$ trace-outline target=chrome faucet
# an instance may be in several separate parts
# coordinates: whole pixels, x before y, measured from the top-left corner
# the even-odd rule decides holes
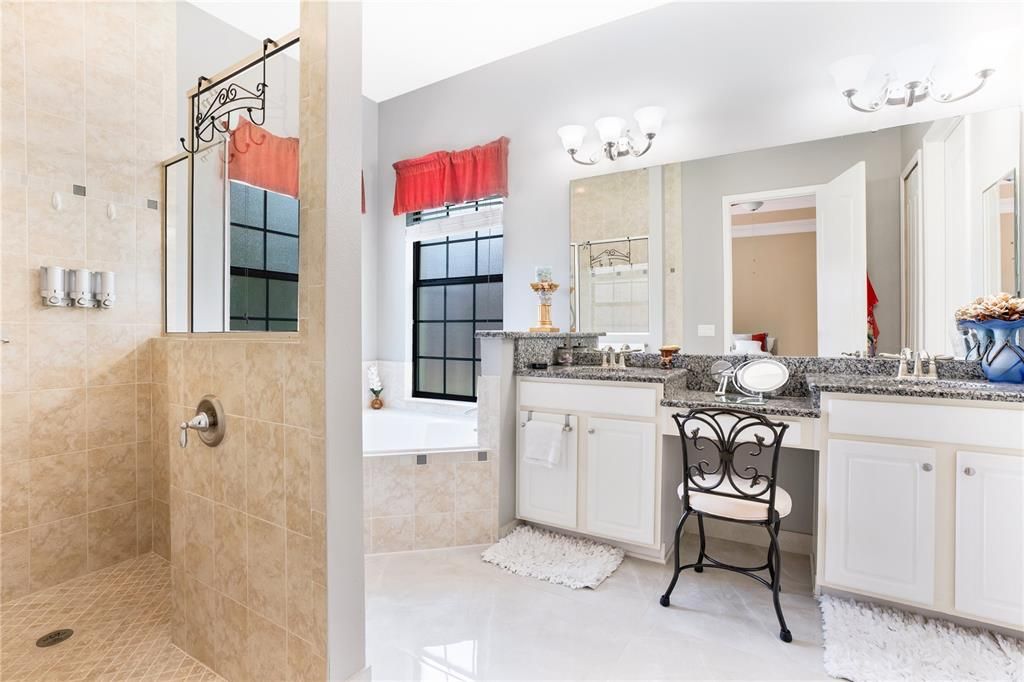
[[[938,361],[952,359],[951,355],[932,355],[926,350],[913,351],[909,348],[904,348],[898,356],[894,356],[882,353],[880,357],[899,357],[899,366],[897,374],[898,379],[938,380],[937,365]]]

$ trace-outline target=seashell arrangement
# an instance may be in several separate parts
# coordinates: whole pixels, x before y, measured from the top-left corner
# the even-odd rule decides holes
[[[970,320],[980,322],[988,320],[1015,321],[1024,319],[1024,298],[1016,298],[1007,293],[1003,292],[998,294],[978,298],[971,303],[958,309],[955,313],[955,319],[959,321]]]

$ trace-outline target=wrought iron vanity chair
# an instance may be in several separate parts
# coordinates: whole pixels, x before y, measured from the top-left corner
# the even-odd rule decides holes
[[[789,425],[771,421],[762,415],[744,410],[723,408],[693,408],[688,413],[672,415],[680,431],[683,460],[683,480],[678,489],[683,513],[675,532],[673,577],[659,603],[664,607],[670,606],[670,596],[682,571],[691,568],[699,574],[705,568],[717,568],[744,574],[760,582],[772,591],[782,642],[792,642],[792,636],[786,624],[780,602],[781,555],[778,538],[782,518],[791,513],[792,501],[788,493],[777,485],[778,462],[782,440]],[[765,565],[751,567],[731,566],[707,555],[704,517],[764,527],[771,538]],[[683,526],[691,514],[697,515],[699,534],[699,554],[696,563],[680,565],[680,545]],[[757,572],[768,570],[768,581]],[[718,457],[702,458],[713,453]],[[691,463],[691,457],[701,459]]]

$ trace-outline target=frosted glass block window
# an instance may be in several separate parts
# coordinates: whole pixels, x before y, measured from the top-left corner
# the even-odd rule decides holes
[[[414,242],[413,265],[413,396],[418,397],[475,402],[480,362],[480,345],[475,339],[475,331],[502,328],[502,233],[500,227],[489,226],[478,230]]]
[[[230,273],[231,277],[229,310],[230,330],[295,331],[298,327],[299,219],[299,203],[297,199],[233,181],[230,185]]]

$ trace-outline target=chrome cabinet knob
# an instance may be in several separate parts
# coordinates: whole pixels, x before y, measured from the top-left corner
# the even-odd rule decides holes
[[[931,472],[933,469],[933,465],[930,463],[926,462],[922,464],[922,470],[926,472]]]
[[[592,427],[587,429],[588,434],[594,434],[595,432],[595,428]]]
[[[976,472],[976,471],[973,467],[969,467],[969,466],[964,468],[963,473],[967,476],[974,476]]]

